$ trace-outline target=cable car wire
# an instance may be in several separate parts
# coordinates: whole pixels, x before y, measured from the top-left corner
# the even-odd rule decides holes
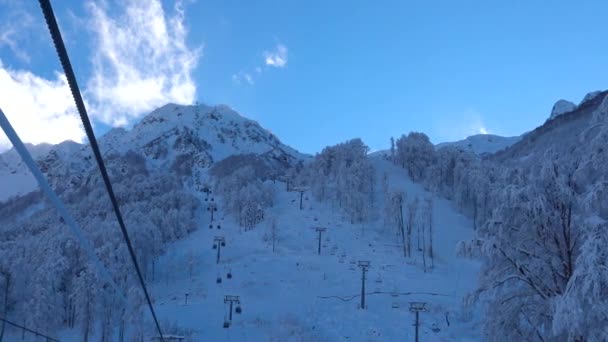
[[[163,335],[147,289],[133,248],[121,213],[96,139],[75,77],[54,13],[49,0],[38,0],[42,10],[55,47],[66,76],[73,97],[92,149],[113,207],[114,211],[127,246],[141,286],[161,340],[164,341]]]

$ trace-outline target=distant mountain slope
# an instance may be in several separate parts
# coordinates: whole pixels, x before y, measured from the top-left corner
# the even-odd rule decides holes
[[[595,139],[605,126],[608,103],[608,91],[590,93],[573,111],[562,114],[547,121],[542,125],[524,135],[521,140],[509,147],[489,157],[491,160],[506,162],[521,162],[525,164],[530,164],[542,157],[550,149],[563,155],[572,155],[574,151],[584,149]],[[586,152],[579,153],[579,155],[590,155]]]
[[[478,155],[491,154],[504,149],[512,145],[521,139],[521,136],[509,137],[505,137],[489,134],[477,134],[479,135],[468,136],[466,139],[454,142],[446,142],[435,145],[437,149],[449,146],[452,146]]]
[[[121,163],[111,156],[120,156],[132,152],[143,156],[147,165],[153,169],[177,172],[191,172],[195,169],[209,167],[216,162],[235,155],[256,155],[269,167],[284,167],[306,156],[294,149],[281,143],[277,137],[254,121],[242,116],[227,106],[188,106],[168,104],[155,110],[145,117],[130,130],[115,128],[99,138],[102,153],[108,158],[107,163]],[[68,141],[55,145],[44,144],[30,147],[33,156],[54,186],[59,182],[76,184],[83,181],[83,175],[94,166],[88,146]],[[12,149],[0,155],[0,201],[35,190],[37,185],[16,151]]]

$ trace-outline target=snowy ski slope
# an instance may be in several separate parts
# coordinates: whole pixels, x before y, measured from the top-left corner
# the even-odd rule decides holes
[[[269,216],[276,217],[279,232],[274,255],[269,241],[264,242],[264,234],[270,235],[269,220],[248,231],[242,231],[231,217],[223,217],[220,204],[219,217],[212,230],[208,229],[209,215],[202,215],[199,229],[186,239],[174,244],[159,262],[154,283],[150,285],[160,319],[191,331],[193,341],[377,341],[414,340],[413,314],[408,311],[410,301],[426,301],[429,311],[421,314],[421,341],[475,341],[481,339],[476,324],[478,317],[462,307],[462,296],[474,289],[479,266],[478,262],[456,257],[455,248],[458,241],[472,237],[471,222],[453,209],[448,201],[436,198],[434,209],[436,259],[434,269],[424,274],[421,260],[406,262],[394,231],[382,227],[380,189],[376,195],[376,220],[366,225],[353,225],[343,220],[338,210],[330,205],[316,202],[309,195],[304,200],[304,210],[299,210],[299,194],[285,191],[285,184],[276,182],[276,204]],[[380,158],[372,158],[379,178],[386,171],[392,188],[406,190],[408,198],[430,196],[419,186],[409,181],[403,170]],[[224,295],[239,295],[243,314],[234,314],[231,328],[222,328],[227,315],[227,307],[224,303]],[[366,281],[366,310],[359,310],[362,271],[352,263],[359,260],[369,260],[371,264]],[[225,236],[226,246],[221,249],[221,263],[216,265],[216,250],[212,248],[214,236]],[[314,226],[328,227],[322,238],[322,254],[317,255],[317,235]],[[413,294],[393,296],[393,292]],[[217,276],[222,278],[221,284],[216,284]],[[221,223],[221,230],[216,229],[217,222]],[[225,277],[230,271],[232,279]]]

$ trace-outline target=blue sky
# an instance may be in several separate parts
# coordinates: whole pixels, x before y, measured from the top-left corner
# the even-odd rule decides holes
[[[132,0],[122,1],[53,1],[79,79],[99,132],[112,125],[129,125],[163,102],[227,104],[271,130],[283,141],[306,153],[358,136],[374,150],[387,147],[390,137],[413,131],[426,132],[433,142],[456,140],[475,133],[486,132],[503,135],[518,135],[545,122],[555,101],[562,98],[578,103],[587,92],[608,88],[608,52],[606,20],[608,1],[507,1],[228,1],[162,1],[160,7],[156,1]],[[82,140],[76,114],[65,97],[65,84],[57,73],[60,68],[36,2],[0,0],[0,104],[25,140],[55,142],[64,136]],[[32,118],[38,118],[44,110],[46,125],[32,129]],[[43,100],[49,98],[56,102],[51,107]],[[22,93],[6,91],[20,88]]]

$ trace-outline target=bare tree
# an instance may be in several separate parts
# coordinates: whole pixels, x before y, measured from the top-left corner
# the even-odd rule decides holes
[[[422,249],[423,267],[425,274],[427,269],[426,262],[426,239],[425,235],[426,227],[427,222],[421,222],[421,224],[419,224],[419,231],[422,230]]]
[[[9,293],[10,279],[11,279],[9,271],[5,269],[1,268],[0,269],[0,274],[4,279],[5,286],[4,287],[4,303],[3,316],[7,318],[8,310],[8,301]],[[0,341],[2,340],[4,335],[5,329],[5,321],[2,321],[2,326],[0,330]]]
[[[271,222],[270,231],[270,235],[272,243],[272,251],[274,255],[275,251],[276,242],[278,238],[278,230],[277,223],[275,218],[273,218]]]
[[[429,230],[429,247],[428,252],[431,259],[431,268],[435,267],[434,266],[434,262],[433,241],[433,208],[434,204],[433,199],[430,197],[426,199],[427,226]]]
[[[411,257],[411,238],[413,227],[416,223],[416,219],[418,204],[418,197],[415,197],[413,201],[408,204],[408,217],[407,234],[408,252],[408,256]],[[420,250],[420,232],[418,226],[418,247]]]

